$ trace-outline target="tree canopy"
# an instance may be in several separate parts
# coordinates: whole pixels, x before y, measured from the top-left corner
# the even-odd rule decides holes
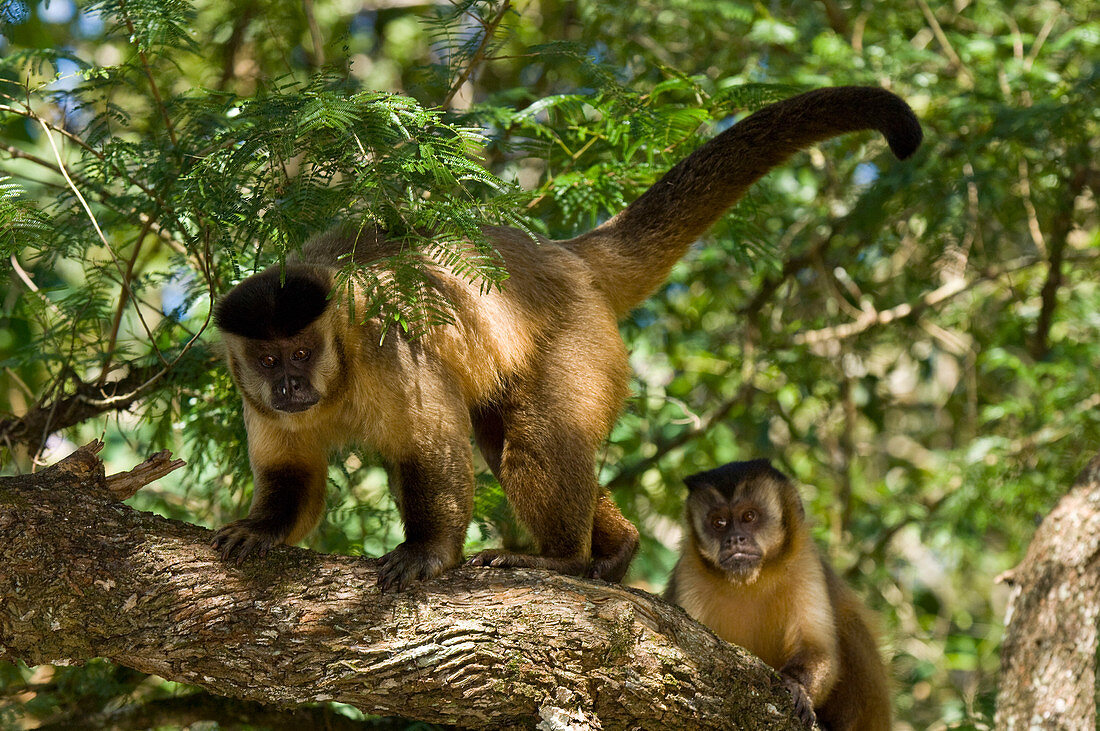
[[[93,3],[12,1],[0,7],[0,410],[1,473],[24,473],[101,434],[115,472],[164,447],[187,460],[187,467],[129,500],[138,508],[212,527],[243,514],[251,486],[239,400],[218,357],[210,303],[241,277],[281,258],[336,221],[382,226],[409,246],[387,263],[394,277],[372,282],[373,313],[413,333],[449,317],[449,303],[431,296],[414,253],[428,247],[445,257],[472,241],[483,254],[465,274],[489,287],[508,287],[507,274],[480,237],[478,224],[501,223],[565,238],[619,211],[680,158],[748,111],[803,89],[842,84],[881,85],[907,99],[923,122],[926,143],[912,160],[899,164],[871,134],[822,144],[766,177],[676,268],[666,285],[621,325],[634,369],[633,396],[605,448],[599,475],[644,540],[626,581],[654,592],[663,586],[677,554],[684,475],[732,460],[766,457],[799,481],[822,548],[881,619],[899,719],[915,728],[985,726],[992,718],[1006,591],[993,580],[1020,560],[1036,527],[1100,444],[1100,235],[1096,209],[1100,21],[1089,1],[929,4],[863,0],[756,4],[739,0],[414,2],[109,0]],[[58,722],[119,705],[188,692],[104,661],[76,668],[0,664],[0,720],[23,724]],[[325,521],[305,545],[327,553],[380,555],[400,542],[400,524],[375,457],[352,451],[333,461]],[[467,549],[524,542],[498,484],[481,474]]]

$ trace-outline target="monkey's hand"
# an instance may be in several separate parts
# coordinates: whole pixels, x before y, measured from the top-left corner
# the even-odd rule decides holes
[[[431,579],[441,574],[444,570],[456,566],[460,560],[460,555],[456,556],[453,551],[439,544],[412,542],[406,541],[379,559],[379,574],[377,583],[382,592],[397,591],[404,590],[415,581]]]
[[[211,544],[220,554],[222,560],[227,562],[235,560],[235,564],[239,565],[253,552],[259,557],[265,556],[270,548],[283,542],[286,536],[285,530],[280,531],[265,520],[245,518],[224,526],[216,534]]]
[[[816,719],[816,715],[814,711],[812,702],[804,687],[795,679],[790,677],[784,676],[783,681],[785,687],[791,693],[796,713],[802,723],[808,728],[812,728]]]

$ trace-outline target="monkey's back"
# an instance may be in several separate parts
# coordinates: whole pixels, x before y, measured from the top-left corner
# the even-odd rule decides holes
[[[513,228],[485,226],[483,232],[498,254],[509,276],[502,287],[484,290],[480,281],[454,274],[449,266],[426,254],[428,283],[453,305],[454,322],[424,332],[416,344],[453,372],[468,405],[472,407],[499,398],[508,385],[547,376],[539,370],[552,362],[554,382],[568,385],[578,411],[588,413],[601,429],[610,429],[627,393],[628,363],[614,312],[596,283],[592,270],[580,256],[560,244]],[[344,256],[353,251],[356,262],[369,265],[399,252],[402,245],[373,230],[357,231],[345,229],[332,230],[306,243],[299,260],[335,270],[345,264]],[[366,293],[358,292],[359,305],[366,311]],[[481,256],[472,246],[462,256]]]
[[[816,710],[821,726],[832,731],[888,731],[891,727],[891,708],[888,677],[872,627],[872,620],[867,609],[857,595],[825,564],[826,578],[838,632],[839,670],[836,684],[823,705]]]

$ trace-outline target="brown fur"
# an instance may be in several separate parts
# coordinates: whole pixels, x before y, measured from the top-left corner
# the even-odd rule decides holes
[[[490,550],[471,559],[477,565],[542,567],[619,581],[637,547],[637,532],[595,481],[595,454],[615,422],[628,391],[628,363],[616,322],[663,280],[674,262],[756,179],[802,146],[854,129],[881,129],[899,155],[908,156],[920,141],[920,127],[903,101],[881,89],[848,87],[811,92],[762,109],[697,150],[624,211],[588,234],[566,241],[534,240],[518,230],[489,227],[483,229],[510,274],[504,290],[485,292],[426,258],[434,289],[454,304],[455,320],[413,340],[393,331],[380,343],[380,322],[353,323],[343,291],[319,302],[315,290],[327,291],[346,251],[367,265],[396,250],[380,233],[328,233],[306,245],[298,262],[287,264],[285,285],[275,269],[247,279],[220,301],[215,316],[226,341],[230,368],[243,396],[257,490],[249,517],[222,529],[215,541],[227,559],[302,536],[317,521],[323,500],[325,459],[330,448],[349,442],[371,445],[386,460],[406,529],[406,542],[382,559],[382,588],[403,586],[457,564],[471,511],[473,478],[470,432],[537,545],[535,556]],[[261,367],[259,358],[276,348],[278,367]],[[366,311],[365,294],[354,292],[354,312]],[[307,324],[298,324],[317,309],[324,310]]]
[[[729,465],[688,478],[687,530],[682,554],[664,596],[727,641],[745,647],[778,671],[787,681],[800,715],[809,723],[815,715],[824,728],[876,731],[890,728],[890,703],[887,677],[864,605],[821,558],[808,532],[801,502],[793,485],[763,459]],[[730,559],[723,547],[736,543],[737,516],[754,509],[760,517],[740,527],[741,534],[758,548],[761,556],[750,565]],[[730,521],[729,526],[721,530],[714,527],[714,518]]]

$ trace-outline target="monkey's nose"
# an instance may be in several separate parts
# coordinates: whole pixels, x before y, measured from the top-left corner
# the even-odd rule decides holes
[[[288,396],[293,392],[297,392],[301,391],[302,387],[301,379],[292,376],[287,378],[275,388],[277,394],[284,397]]]

